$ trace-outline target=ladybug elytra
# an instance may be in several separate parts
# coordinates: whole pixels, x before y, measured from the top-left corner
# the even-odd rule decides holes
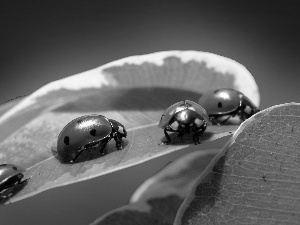
[[[106,118],[105,116],[99,115],[86,115],[77,118],[68,123],[62,130],[58,136],[57,145],[57,153],[62,159],[67,160],[72,163],[76,160],[83,151],[89,148],[94,146],[99,145],[98,148],[100,148],[100,153],[103,154],[104,153],[104,149],[109,141],[113,138],[115,140],[117,149],[121,151],[122,147],[121,142],[123,137],[126,138],[127,134],[125,127],[122,124],[115,120]]]
[[[220,88],[222,89],[213,90],[206,93],[200,97],[198,103],[205,108],[210,118],[214,123],[218,123],[223,124],[231,118],[237,116],[238,116],[241,122],[247,119],[256,113],[260,111],[254,104],[251,100],[242,93],[236,90],[229,88]]]
[[[182,138],[184,134],[188,133],[192,133],[192,137],[195,144],[200,144],[199,136],[206,130],[207,125],[210,125],[211,123],[207,114],[204,108],[203,108],[198,104],[192,101],[188,100],[184,100],[176,103],[167,108],[163,114],[160,121],[158,126],[163,129],[164,129],[164,133],[167,140],[163,143],[167,144],[171,142],[171,139],[167,132],[178,132],[178,137]]]
[[[11,164],[1,164],[0,167],[0,199],[5,199],[9,198],[12,194],[14,189],[18,186],[24,184],[28,181],[28,179],[22,180],[24,176],[23,173],[25,170],[24,168]]]

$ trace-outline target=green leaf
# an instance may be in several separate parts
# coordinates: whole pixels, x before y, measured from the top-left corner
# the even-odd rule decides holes
[[[300,224],[300,178],[299,174],[300,168],[300,104],[294,103],[290,103],[272,107],[262,111],[249,119],[242,124],[231,139],[200,177],[179,210],[174,224],[178,225],[215,224]]]
[[[190,153],[169,164],[163,169],[155,175],[144,182],[136,191],[132,197],[129,204],[106,214],[92,223],[94,225],[99,225],[103,224],[108,225],[115,225],[119,224],[128,225],[149,224],[164,225],[168,224],[172,225],[179,207],[190,190],[196,179],[206,168],[215,155],[219,152],[219,149],[210,149],[206,150],[201,150]]]
[[[170,51],[130,57],[115,61],[95,69],[47,84],[5,112],[0,118],[1,133],[0,138],[0,163],[10,163],[19,165],[27,169],[24,176],[31,179],[25,187],[9,199],[7,203],[17,201],[36,194],[48,189],[88,179],[138,164],[162,155],[185,148],[192,143],[191,138],[187,136],[183,143],[173,135],[171,145],[159,145],[164,138],[163,130],[157,127],[158,122],[163,112],[167,107],[175,102],[187,99],[197,101],[201,94],[212,88],[227,87],[234,88],[243,92],[257,105],[259,104],[259,95],[258,88],[251,74],[241,65],[230,59],[209,53],[190,51]],[[98,151],[92,149],[83,153],[78,159],[77,163],[71,164],[62,163],[55,153],[57,137],[64,126],[73,119],[86,114],[100,114],[123,123],[128,131],[128,136],[123,143],[124,147],[123,151],[117,151],[112,140],[107,147],[108,155],[101,156]],[[201,138],[202,142],[211,141],[234,132],[238,126],[210,126]]]

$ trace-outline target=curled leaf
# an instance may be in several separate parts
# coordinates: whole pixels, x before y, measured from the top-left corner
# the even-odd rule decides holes
[[[300,104],[294,103],[290,103],[272,107],[260,112],[246,121],[242,124],[228,143],[211,163],[207,169],[200,177],[179,210],[174,224],[178,225],[211,224],[299,224],[300,220],[300,178],[299,174],[300,168],[300,163],[299,159],[300,151]]]
[[[169,164],[155,175],[147,180],[136,190],[131,199],[129,204],[106,214],[92,223],[94,225],[99,225],[103,224],[108,225],[114,225],[121,224],[126,225],[151,224],[162,225],[173,224],[177,211],[186,196],[189,192],[191,187],[201,172],[205,170],[205,169],[213,158],[219,151],[219,149],[209,149],[207,150],[201,150],[190,153]]]
[[[122,169],[186,147],[193,143],[190,137],[186,137],[183,143],[173,135],[172,140],[172,145],[160,145],[164,137],[163,130],[157,127],[159,119],[166,108],[175,102],[187,99],[196,101],[202,93],[212,88],[225,87],[231,87],[246,93],[254,102],[259,103],[259,94],[257,86],[251,74],[241,65],[230,59],[209,53],[190,51],[169,51],[121,59],[92,70],[60,80],[49,83],[7,110],[0,118],[1,135],[0,140],[0,163],[10,163],[19,165],[27,169],[24,176],[31,178],[27,185],[15,195],[9,199],[10,203],[33,195],[48,189],[88,179]],[[123,151],[117,151],[112,140],[107,146],[108,155],[102,156],[95,148],[84,152],[75,164],[63,163],[55,153],[58,134],[67,123],[75,118],[87,114],[99,114],[118,121],[125,125],[128,132],[127,139],[123,139]],[[210,126],[200,138],[200,142],[211,141],[234,132],[238,126]]]

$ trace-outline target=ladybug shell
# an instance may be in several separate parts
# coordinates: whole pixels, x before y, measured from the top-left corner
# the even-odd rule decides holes
[[[201,96],[198,102],[199,104],[205,108],[209,116],[210,115],[221,115],[230,113],[236,110],[240,106],[241,102],[241,100],[244,96],[242,93],[233,89],[227,88],[223,88],[221,89],[213,90],[208,92]]]
[[[107,118],[101,115],[84,115],[86,116],[79,117],[73,120],[66,125],[61,132],[58,137],[57,146],[57,151],[59,156],[63,158],[71,156],[75,153],[81,148],[86,145],[100,141],[111,135],[112,129],[111,124]]]
[[[159,127],[164,129],[165,128],[168,126],[170,121],[177,112],[187,109],[192,110],[198,113],[206,122],[209,126],[211,123],[211,121],[210,121],[205,109],[198,104],[192,101],[188,100],[184,100],[176,103],[167,108],[164,112],[158,125]]]
[[[18,166],[11,164],[1,164],[0,167],[0,192],[1,190],[1,189],[5,188],[6,184],[10,182],[8,181],[12,178],[17,180],[21,180],[23,178],[23,174],[22,174],[25,170],[25,169],[19,166]]]

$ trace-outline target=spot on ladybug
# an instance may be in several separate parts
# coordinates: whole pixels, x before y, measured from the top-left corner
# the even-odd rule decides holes
[[[177,121],[174,121],[173,123],[169,125],[173,130],[178,130],[179,124]]]
[[[68,136],[65,136],[64,139],[64,143],[65,145],[69,145],[70,139]]]
[[[222,108],[222,102],[218,102],[218,108]]]
[[[92,129],[90,132],[90,133],[92,136],[96,136],[96,129]]]
[[[201,127],[203,125],[203,121],[198,118],[196,118],[195,121],[195,123],[197,127]]]
[[[252,108],[248,106],[246,106],[244,110],[246,113],[251,114],[252,112]]]

